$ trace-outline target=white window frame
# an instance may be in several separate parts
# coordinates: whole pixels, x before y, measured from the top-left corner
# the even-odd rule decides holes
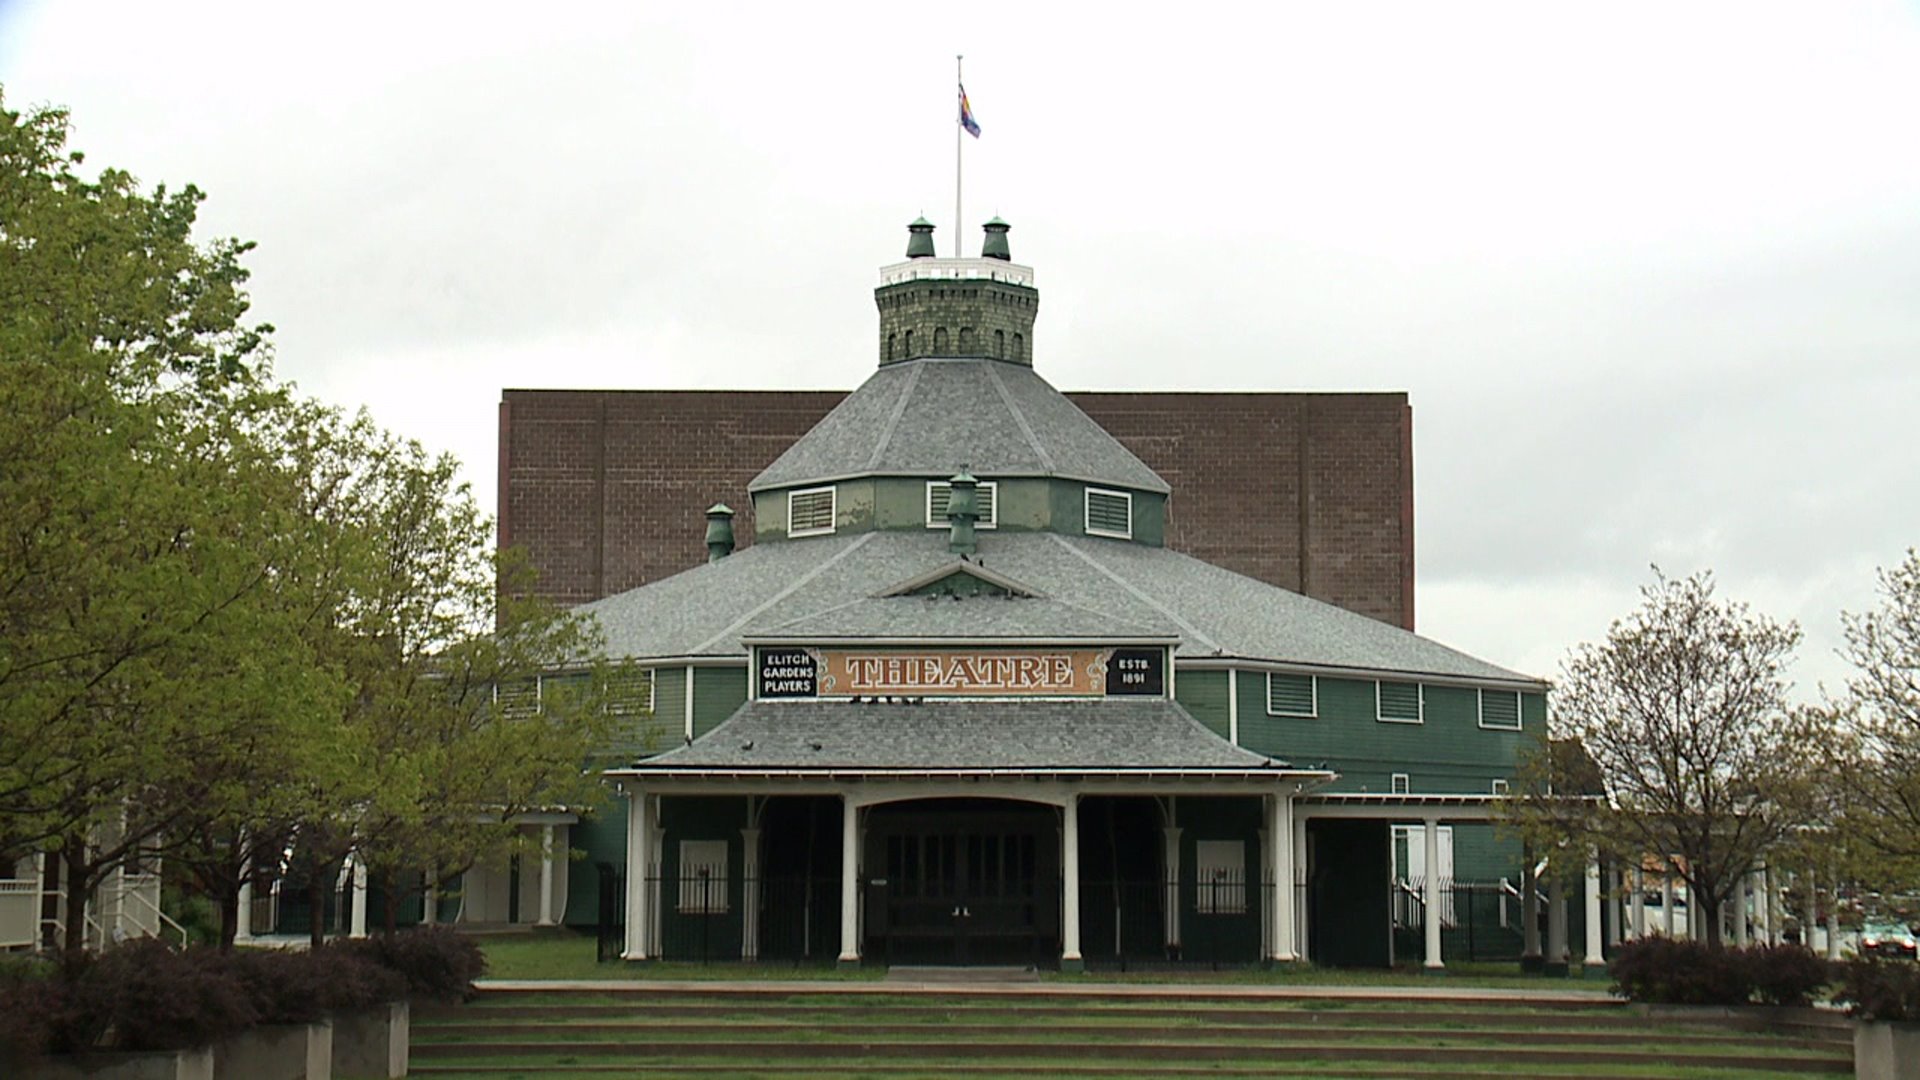
[[[950,522],[945,519],[936,519],[933,512],[935,487],[951,486],[948,481],[930,480],[926,482],[925,511],[924,518],[928,529],[948,528]],[[989,530],[997,528],[997,515],[999,504],[997,493],[997,481],[979,481],[975,484],[977,489],[991,492],[991,516],[976,520],[975,529]]]
[[[540,715],[544,712],[543,697],[543,677],[537,675],[532,677],[533,690],[531,711],[526,713],[518,713],[510,712],[516,707],[512,702],[503,703],[501,697],[501,686],[497,680],[493,685],[493,702],[506,715]]]
[[[624,673],[629,673],[636,677],[645,679],[648,691],[644,707],[626,705],[616,700],[613,686],[609,686],[609,692],[604,705],[608,714],[620,716],[641,715],[650,716],[656,714],[657,672],[654,668],[634,666],[628,671],[622,669]]]
[[[1524,726],[1523,703],[1520,692],[1516,690],[1504,690],[1480,688],[1478,694],[1479,727],[1483,729],[1502,731],[1522,731]],[[1512,694],[1514,702],[1514,721],[1511,726],[1503,724],[1491,724],[1487,722],[1485,707],[1486,695],[1490,693]]]
[[[1297,718],[1318,719],[1318,679],[1316,675],[1305,675],[1283,672],[1267,672],[1267,715]],[[1276,675],[1298,678],[1305,678],[1309,681],[1311,700],[1310,712],[1304,713],[1276,711],[1273,706],[1273,680]]]
[[[1084,488],[1083,497],[1083,522],[1085,534],[1092,536],[1132,540],[1133,507],[1131,492],[1089,487]],[[1123,499],[1127,508],[1127,527],[1125,532],[1096,528],[1092,525],[1090,512],[1091,500],[1095,495],[1112,496]]]
[[[1424,684],[1417,682],[1408,683],[1400,680],[1386,680],[1376,679],[1376,720],[1383,723],[1424,724]],[[1418,706],[1418,718],[1388,717],[1381,714],[1381,701],[1383,684],[1390,681],[1398,685],[1411,685],[1415,687]]]
[[[1391,773],[1390,778],[1390,794],[1397,795],[1410,795],[1410,776],[1406,773]]]
[[[1495,778],[1491,781],[1490,792],[1493,796],[1506,796],[1510,794],[1510,783],[1507,779],[1501,778]]]
[[[728,859],[730,855],[729,843],[725,838],[704,840],[682,840],[680,844],[677,911],[682,914],[705,915],[727,914],[729,907]],[[704,886],[697,874],[698,868],[718,866],[718,875],[709,875]]]
[[[1205,915],[1238,915],[1247,912],[1247,865],[1245,843],[1239,840],[1197,840],[1195,850],[1195,913]]]
[[[788,497],[787,516],[788,520],[787,535],[791,538],[819,535],[827,535],[835,532],[837,523],[837,488],[831,485],[790,491]],[[794,500],[803,496],[816,495],[822,492],[828,493],[829,523],[824,527],[795,529],[793,523],[793,510]]]

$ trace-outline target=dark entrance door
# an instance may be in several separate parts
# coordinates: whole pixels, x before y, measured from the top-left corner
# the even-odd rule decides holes
[[[867,874],[869,885],[868,933],[870,953],[896,963],[965,964],[1035,963],[1057,955],[1058,913],[1057,830],[1051,809],[981,801],[975,810],[925,804],[877,808],[870,819]]]

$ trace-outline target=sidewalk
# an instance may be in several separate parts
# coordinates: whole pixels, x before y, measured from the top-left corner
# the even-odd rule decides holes
[[[475,986],[484,991],[519,992],[538,991],[615,994],[673,994],[682,996],[760,994],[783,996],[828,995],[898,996],[902,995],[1153,998],[1175,1000],[1231,999],[1250,1000],[1452,1001],[1624,1006],[1624,1002],[1603,990],[1457,987],[1443,986],[1262,985],[1191,983],[1096,983],[1076,981],[1012,981],[945,980],[932,976],[908,980],[684,980],[676,979],[588,980],[479,980]]]

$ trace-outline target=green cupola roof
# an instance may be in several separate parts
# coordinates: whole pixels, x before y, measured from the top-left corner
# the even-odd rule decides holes
[[[928,258],[936,256],[933,234],[935,226],[921,215],[909,224],[910,238],[906,253],[907,259]]]

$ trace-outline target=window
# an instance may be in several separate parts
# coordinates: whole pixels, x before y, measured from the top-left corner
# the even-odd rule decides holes
[[[633,666],[622,666],[611,672],[607,680],[606,709],[609,714],[620,716],[637,715],[650,715],[655,711],[654,690],[654,673],[652,669]]]
[[[524,717],[539,714],[541,705],[541,685],[538,676],[495,684],[493,697],[501,715],[509,717]]]
[[[1484,688],[1479,691],[1479,726],[1488,729],[1517,731],[1521,729],[1520,701],[1518,691],[1493,690]]]
[[[1377,719],[1384,722],[1423,723],[1423,696],[1421,684],[1415,683],[1376,681]]]
[[[1131,496],[1127,493],[1088,487],[1085,492],[1085,531],[1089,535],[1131,539]]]
[[[725,914],[728,910],[728,883],[727,876],[728,842],[724,840],[683,840],[680,845],[679,897],[678,910],[684,914]]]
[[[794,537],[832,533],[835,529],[835,487],[825,487],[792,492],[789,494],[788,535]]]
[[[962,356],[970,356],[974,355],[975,342],[974,337],[974,330],[970,327],[964,327],[959,330],[958,343],[958,353]]]
[[[1404,795],[1410,793],[1410,778],[1408,774],[1402,773],[1392,773],[1390,780],[1390,790],[1393,795]]]
[[[1316,676],[1280,673],[1269,673],[1267,691],[1268,700],[1267,709],[1269,715],[1312,718],[1317,716],[1317,680]]]
[[[1510,790],[1510,782],[1505,779],[1497,778],[1492,780],[1491,785],[1491,794],[1498,796],[1505,796],[1509,794]]]
[[[1240,914],[1246,911],[1246,884],[1244,843],[1240,841],[1201,840],[1196,842],[1196,912],[1200,914]]]
[[[947,512],[948,503],[951,493],[951,485],[944,481],[929,481],[927,485],[927,527],[932,528],[946,527],[948,523]],[[990,481],[982,481],[976,484],[976,527],[984,529],[995,529],[997,521],[997,483]]]
[[[933,355],[940,356],[947,355],[948,335],[947,330],[943,327],[935,328],[933,343]]]
[[[1006,355],[1005,348],[1005,334],[1003,330],[994,330],[994,354],[995,358],[1004,359]]]

